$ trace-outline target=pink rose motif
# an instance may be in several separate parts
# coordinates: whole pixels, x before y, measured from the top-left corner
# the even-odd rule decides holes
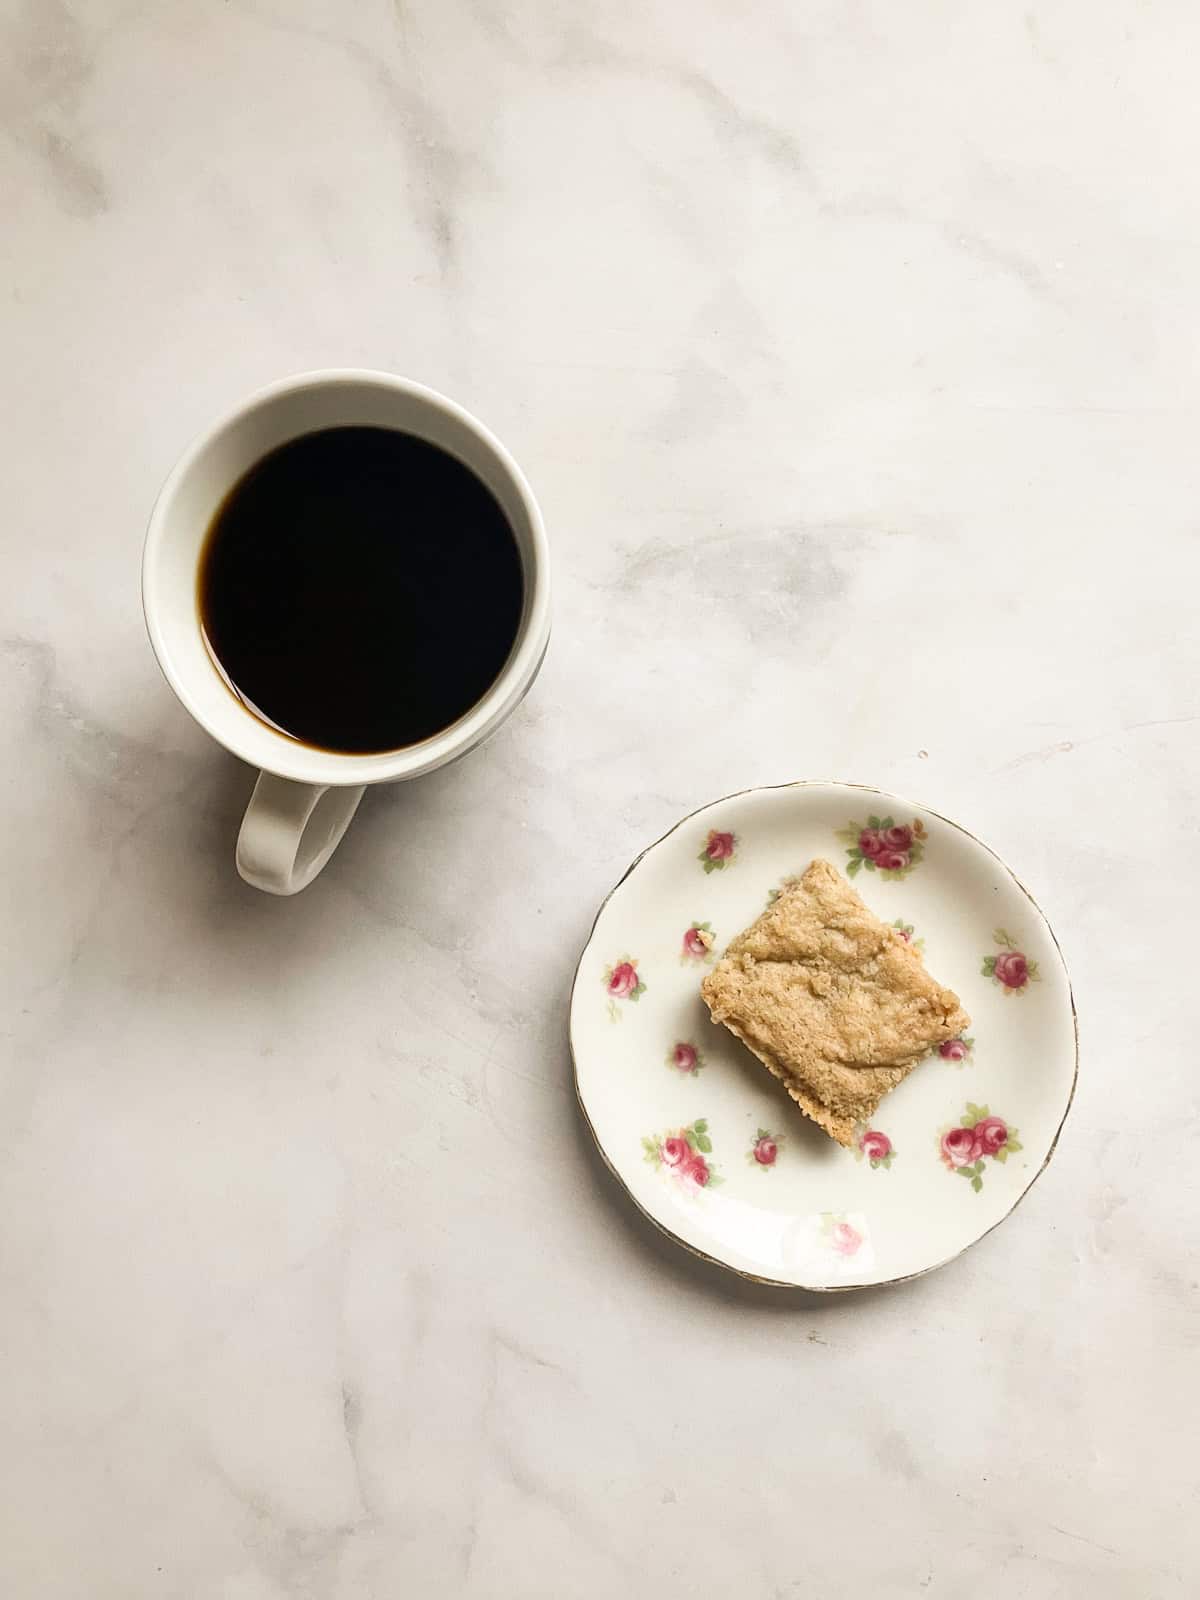
[[[832,1248],[845,1258],[854,1255],[862,1244],[863,1235],[848,1222],[835,1222],[832,1228],[831,1239]]]
[[[964,1166],[975,1160],[982,1151],[982,1140],[978,1152],[975,1148],[975,1129],[960,1126],[952,1128],[942,1137],[941,1146],[943,1157],[949,1167],[959,1167]]]
[[[886,1134],[876,1130],[869,1130],[862,1135],[860,1142],[860,1148],[868,1160],[881,1160],[887,1157],[892,1151],[891,1141]]]
[[[670,1136],[662,1140],[660,1148],[663,1164],[673,1168],[686,1168],[690,1161],[692,1153],[686,1138],[679,1136]]]
[[[608,980],[607,989],[610,996],[620,999],[627,998],[637,986],[638,978],[635,966],[630,962],[622,962],[613,969]]]
[[[876,866],[882,871],[897,871],[909,867],[909,856],[907,852],[903,852],[883,845],[874,856]],[[908,830],[887,830],[891,832],[900,831],[904,832]]]
[[[777,1159],[778,1149],[776,1140],[767,1135],[758,1139],[753,1148],[753,1155],[755,1162],[762,1166],[767,1167],[774,1165]]]
[[[680,1072],[691,1073],[697,1069],[698,1052],[692,1044],[681,1041],[675,1045],[673,1052],[673,1064]]]
[[[989,1115],[978,1122],[972,1131],[981,1154],[992,1158],[1008,1141],[1008,1130],[1005,1121],[999,1117]]]
[[[706,956],[713,943],[713,935],[706,930],[696,927],[690,927],[683,935],[682,945],[685,955],[702,958]]]
[[[710,860],[719,861],[729,859],[734,854],[734,836],[732,832],[719,832],[714,830],[709,833],[706,848],[706,853]]]
[[[1029,969],[1027,959],[1023,953],[1013,950],[1003,950],[995,957],[994,974],[997,980],[1008,989],[1019,989],[1025,985],[1029,977]]]
[[[939,1047],[939,1055],[944,1059],[955,1061],[963,1061],[968,1054],[965,1042],[960,1038],[943,1041]]]
[[[686,1176],[699,1187],[705,1187],[710,1181],[710,1170],[702,1155],[695,1154],[686,1170]]]
[[[863,856],[872,859],[876,859],[885,846],[879,831],[874,829],[865,829],[859,835],[858,844]]]
[[[913,842],[913,832],[911,828],[906,826],[893,826],[882,831],[880,835],[882,844],[886,849],[898,852],[906,852],[910,850]]]

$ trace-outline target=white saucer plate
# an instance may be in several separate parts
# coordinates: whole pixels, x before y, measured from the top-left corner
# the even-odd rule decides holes
[[[1056,940],[1032,898],[995,854],[959,826],[931,811],[873,789],[837,783],[802,783],[743,792],[715,802],[686,818],[636,860],[602,906],[576,972],[570,1008],[570,1032],[579,1103],[608,1167],[645,1214],[680,1245],[757,1281],[827,1291],[900,1281],[947,1263],[1005,1219],[1050,1159],[1070,1105],[1078,1067],[1075,1015],[1069,979]],[[698,985],[727,943],[762,911],[773,890],[819,855],[845,871],[870,909],[921,949],[931,974],[958,993],[973,1022],[964,1037],[931,1054],[882,1103],[849,1152],[808,1121],[750,1052],[709,1018]]]

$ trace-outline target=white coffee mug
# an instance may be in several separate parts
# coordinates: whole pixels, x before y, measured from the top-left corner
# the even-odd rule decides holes
[[[261,770],[241,826],[236,853],[237,870],[248,883],[273,894],[292,895],[312,881],[328,861],[352,819],[366,785],[416,777],[449,763],[477,746],[512,713],[533,683],[548,645],[550,617],[548,548],[540,512],[524,475],[502,444],[462,407],[426,387],[383,373],[352,369],[317,371],[282,380],[251,396],[193,443],[167,478],[151,514],[143,557],[142,594],[149,636],[163,673],[186,709],[226,749]],[[270,451],[297,436],[338,425],[397,428],[439,446],[467,465],[491,491],[506,515],[521,554],[525,593],[519,631],[505,666],[485,695],[450,727],[414,745],[378,754],[339,754],[307,746],[260,720],[238,699],[218,670],[202,634],[198,608],[198,571],[206,534],[224,498],[245,472]]]

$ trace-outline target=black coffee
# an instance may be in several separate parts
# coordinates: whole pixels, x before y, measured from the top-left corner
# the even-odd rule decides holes
[[[481,698],[498,676],[515,642],[523,606],[522,566],[513,533],[496,499],[471,470],[442,449],[400,431],[344,426],[301,436],[265,456],[236,484],[218,511],[207,536],[199,573],[199,613],[209,646],[236,695],[260,718],[302,743],[344,753],[382,752],[413,744],[451,725]]]

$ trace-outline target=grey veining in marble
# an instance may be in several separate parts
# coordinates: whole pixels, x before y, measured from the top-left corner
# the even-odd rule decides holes
[[[1182,0],[758,4],[517,0],[1,0],[2,355],[7,517],[0,591],[4,992],[0,1133],[0,1589],[15,1600],[390,1600],[399,1595],[605,1600],[613,1594],[1168,1600],[1197,1592],[1197,1104],[1194,1037],[1200,591],[1200,176],[1195,78],[1200,12]],[[577,1124],[563,1032],[567,983],[597,902],[635,853],[686,811],[728,790],[800,776],[843,776],[919,797],[987,838],[1034,890],[1064,942],[1081,1010],[1084,1070],[1057,1159],[1012,1220],[953,1267],[898,1290],[823,1301],[751,1292],[670,1250],[613,1190]],[[556,637],[536,692],[486,750],[423,782],[371,794],[330,870],[295,902],[275,902],[239,884],[231,849],[252,776],[204,740],[160,681],[141,628],[136,573],[148,505],[188,436],[248,390],[282,373],[331,364],[387,367],[458,396],[510,444],[541,497],[557,561]]]

